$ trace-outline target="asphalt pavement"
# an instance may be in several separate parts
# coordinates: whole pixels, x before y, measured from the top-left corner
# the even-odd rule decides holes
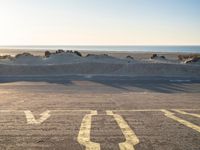
[[[0,149],[3,150],[39,150],[52,150],[119,150],[200,150],[200,79],[196,78],[182,77],[143,77],[109,76],[75,75],[67,76],[25,76],[11,77],[1,76],[0,81]]]

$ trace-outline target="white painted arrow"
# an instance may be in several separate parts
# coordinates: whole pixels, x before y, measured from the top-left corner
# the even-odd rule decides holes
[[[24,111],[27,121],[27,124],[33,124],[38,125],[42,123],[50,117],[50,113],[49,115],[50,111],[48,110],[40,114],[41,117],[39,119],[35,119],[34,115],[33,114],[30,110],[25,110],[27,111]]]

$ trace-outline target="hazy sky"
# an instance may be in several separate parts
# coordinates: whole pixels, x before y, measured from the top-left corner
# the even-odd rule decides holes
[[[179,44],[200,44],[200,0],[0,0],[0,45],[81,45],[102,45],[130,45],[153,44]]]

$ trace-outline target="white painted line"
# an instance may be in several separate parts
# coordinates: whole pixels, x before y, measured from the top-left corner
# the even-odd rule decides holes
[[[113,112],[111,111],[106,111],[107,115],[110,115],[114,117],[120,128],[126,139],[126,141],[122,143],[119,143],[120,150],[134,150],[134,146],[138,144],[139,142],[139,140],[136,135],[131,129],[128,124],[121,116],[117,114],[113,114]]]
[[[194,130],[198,132],[200,132],[200,126],[198,126],[192,123],[187,121],[175,116],[174,113],[170,112],[171,111],[165,110],[163,108],[162,112],[164,112],[166,117],[170,118],[188,127],[193,129]]]
[[[172,109],[172,110],[181,114],[188,115],[200,118],[200,114],[190,113],[180,110],[176,109]]]
[[[86,150],[100,150],[100,145],[101,144],[90,141],[90,134],[91,128],[92,116],[97,115],[97,111],[91,111],[91,114],[89,114],[85,115],[82,121],[78,136],[78,138],[77,139],[80,144],[85,146],[86,148]]]
[[[41,117],[39,119],[35,119],[35,118],[31,111],[27,110],[25,111],[24,112],[27,120],[27,124],[33,124],[38,125],[45,121],[46,120],[50,117],[50,113],[49,115],[50,111],[48,110],[40,114]]]

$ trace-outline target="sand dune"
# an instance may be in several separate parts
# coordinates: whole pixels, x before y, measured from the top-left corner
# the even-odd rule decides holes
[[[86,57],[81,57],[73,53],[58,53],[60,54],[51,55],[50,57],[34,56],[22,56],[15,58],[11,60],[0,60],[0,75],[2,76],[13,75],[11,76],[20,75],[49,75],[86,74],[116,75],[139,76],[174,76],[195,77],[200,77],[200,65],[196,65],[182,64],[178,61],[173,61],[166,59],[159,58],[155,59],[135,60],[130,58],[126,58],[122,59],[109,56],[105,55],[89,55]]]

